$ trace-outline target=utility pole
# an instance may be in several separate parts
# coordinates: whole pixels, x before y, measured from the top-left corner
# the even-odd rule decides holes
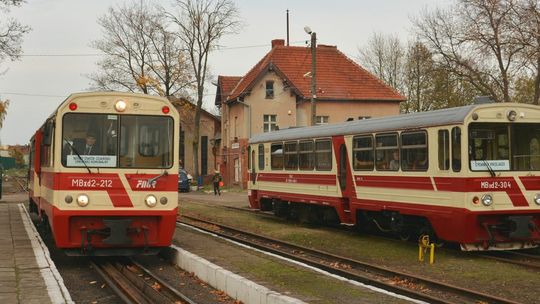
[[[316,125],[316,33],[312,31],[307,25],[304,29],[311,37],[311,55],[312,59],[311,72],[311,124],[312,126]]]

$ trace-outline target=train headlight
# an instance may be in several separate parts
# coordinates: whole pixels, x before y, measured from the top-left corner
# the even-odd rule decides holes
[[[148,207],[155,207],[157,203],[157,198],[153,195],[149,195],[145,198],[145,202]]]
[[[88,196],[84,194],[80,194],[77,198],[77,202],[79,206],[84,207],[88,205],[89,203],[89,198]]]
[[[493,199],[491,195],[489,194],[484,194],[481,199],[482,204],[485,206],[489,206],[493,204]]]
[[[517,112],[513,110],[511,110],[507,112],[507,117],[509,121],[515,121],[515,120],[517,116]]]
[[[73,197],[71,195],[67,195],[65,198],[65,202],[69,204],[73,202]]]
[[[119,100],[115,103],[115,107],[114,105],[116,111],[121,112],[125,111],[127,107],[127,103],[123,100]]]
[[[161,197],[160,199],[160,203],[163,205],[167,204],[168,200],[167,197]]]
[[[537,193],[534,198],[534,202],[538,205],[540,205],[540,193]]]

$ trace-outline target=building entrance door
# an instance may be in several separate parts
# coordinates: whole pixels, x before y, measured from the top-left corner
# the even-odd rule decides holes
[[[236,158],[234,161],[234,179],[235,183],[239,183],[240,181],[240,165],[239,158]]]

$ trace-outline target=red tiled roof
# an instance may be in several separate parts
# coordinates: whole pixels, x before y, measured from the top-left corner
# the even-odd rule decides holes
[[[334,46],[319,45],[316,50],[317,62],[316,70],[317,86],[317,99],[343,100],[370,100],[393,101],[403,101],[407,99],[350,59]],[[292,89],[304,99],[310,99],[311,80],[308,73],[311,69],[311,51],[309,47],[286,46],[275,44],[271,51],[264,56],[236,85],[232,91],[227,97],[226,101],[233,100],[249,91],[255,83],[258,78],[263,76],[268,70],[272,69],[288,82]]]
[[[242,78],[241,76],[218,76],[218,94],[216,97],[215,104],[218,105],[226,101],[228,97],[232,92],[238,83]]]

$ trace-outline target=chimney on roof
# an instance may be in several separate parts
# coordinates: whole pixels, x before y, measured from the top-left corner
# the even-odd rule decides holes
[[[285,44],[285,43],[284,39],[273,39],[275,40],[271,40],[271,43],[272,49],[277,46],[284,46]]]

